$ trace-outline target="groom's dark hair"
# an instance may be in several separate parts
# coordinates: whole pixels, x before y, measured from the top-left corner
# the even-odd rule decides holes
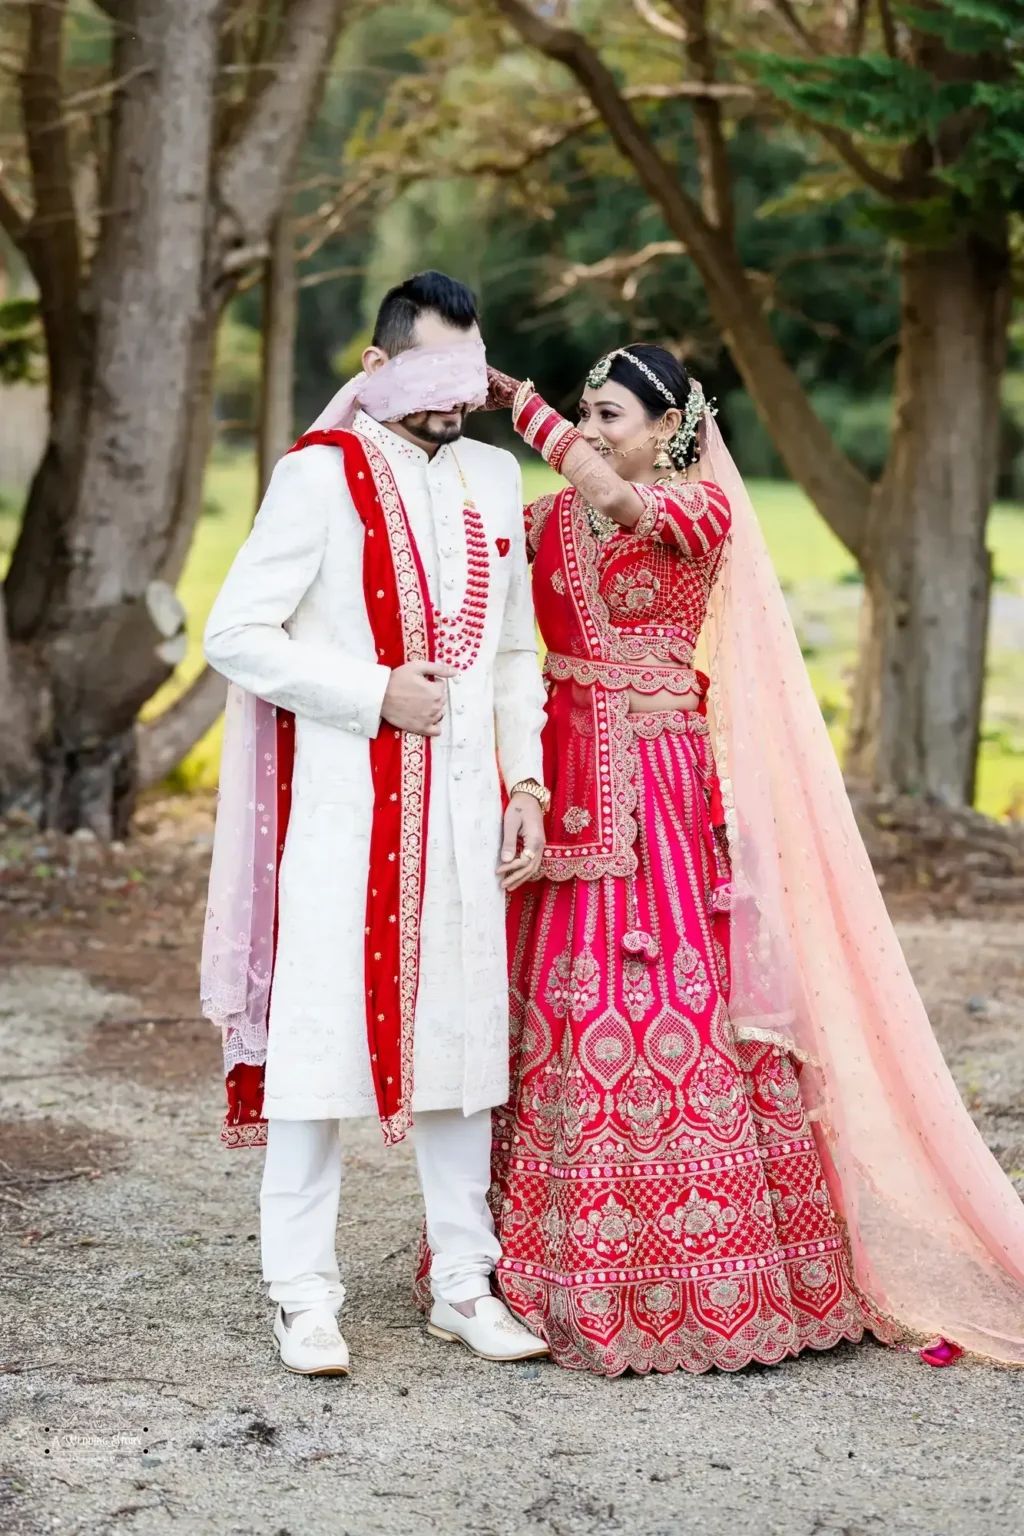
[[[414,327],[419,316],[425,312],[433,312],[449,325],[467,331],[479,320],[476,297],[467,286],[438,271],[431,270],[413,275],[387,292],[379,307],[372,338],[372,345],[393,356],[411,347],[414,342]]]

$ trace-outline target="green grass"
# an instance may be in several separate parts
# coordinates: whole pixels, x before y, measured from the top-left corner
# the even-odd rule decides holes
[[[775,566],[792,605],[811,678],[837,747],[841,753],[848,714],[848,686],[856,651],[857,579],[853,560],[796,487],[779,481],[752,482],[749,487]],[[169,683],[148,703],[146,715],[158,713],[197,673],[202,665],[201,636],[208,612],[230,562],[252,523],[256,474],[250,457],[216,458],[207,471],[204,511],[178,591],[188,611],[189,655]],[[990,649],[983,738],[979,762],[978,807],[1000,817],[1016,804],[1016,815],[1024,814],[1024,656],[1000,643],[999,625],[995,625]],[[1024,600],[1024,507],[998,506],[989,523],[989,545],[994,555],[998,594],[1014,593]],[[215,785],[221,735],[219,725],[196,747],[174,777],[180,789]],[[531,498],[562,483],[542,465],[526,464],[523,477],[526,497]],[[0,566],[13,542],[16,523],[14,498],[0,496]]]

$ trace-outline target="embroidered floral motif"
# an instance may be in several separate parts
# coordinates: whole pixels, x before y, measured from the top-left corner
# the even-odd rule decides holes
[[[588,1291],[581,1297],[581,1306],[583,1311],[597,1317],[604,1317],[614,1309],[614,1297],[610,1291],[603,1290],[601,1291]]]
[[[612,1088],[635,1063],[636,1049],[631,1032],[621,1019],[604,1017],[597,1019],[589,1026],[579,1043],[579,1059],[606,1090]]]
[[[689,1190],[682,1202],[666,1209],[658,1219],[658,1228],[672,1241],[680,1244],[688,1251],[699,1255],[710,1251],[722,1237],[726,1236],[739,1219],[739,1211],[725,1200],[714,1196],[711,1192],[694,1187]]]
[[[507,1314],[503,1314],[493,1319],[491,1326],[495,1332],[526,1341],[533,1337],[523,1325]]]
[[[706,1046],[702,1052],[700,1061],[689,1082],[687,1090],[687,1102],[701,1120],[709,1122],[717,1136],[725,1143],[731,1143],[744,1129],[749,1114],[742,1077],[734,1065],[711,1046]]]
[[[656,1315],[664,1313],[670,1310],[676,1302],[676,1294],[672,1286],[660,1284],[647,1288],[643,1293],[643,1301],[648,1311]]]
[[[581,1245],[604,1258],[620,1263],[624,1261],[631,1250],[636,1235],[643,1230],[644,1221],[613,1193],[609,1193],[601,1202],[582,1212],[573,1225],[573,1235]]]
[[[706,1293],[709,1300],[713,1306],[723,1311],[730,1311],[740,1299],[742,1292],[742,1287],[733,1279],[720,1279],[711,1282],[707,1287]]]
[[[340,1336],[336,1333],[332,1334],[320,1324],[314,1330],[299,1341],[301,1346],[318,1350],[337,1350],[340,1346]]]
[[[791,1062],[788,1056],[776,1048],[767,1055],[756,1078],[756,1095],[759,1109],[766,1110],[784,1130],[793,1131],[801,1129],[805,1122],[805,1113],[800,1094],[799,1084]]]
[[[567,950],[555,959],[547,983],[546,998],[556,1015],[560,1017],[568,1013],[576,1020],[584,1018],[596,1005],[599,996],[600,982],[596,961],[591,954],[584,952],[572,958]]]
[[[630,573],[620,573],[612,579],[605,591],[605,597],[612,615],[623,613],[634,615],[652,608],[656,600],[660,584],[653,572],[644,571],[634,575]]]
[[[813,1290],[820,1289],[831,1283],[833,1277],[831,1268],[825,1261],[815,1260],[802,1265],[798,1271],[801,1284],[808,1289]]]
[[[571,835],[577,835],[589,826],[592,818],[589,811],[581,807],[575,806],[569,806],[562,816],[562,823],[566,831]]]
[[[702,1014],[706,1009],[711,992],[711,988],[704,963],[695,947],[683,938],[676,952],[673,963],[674,978],[677,986],[690,1004],[695,1014]]]
[[[563,575],[560,570],[555,570],[550,577],[550,584],[553,590],[560,596],[564,596],[566,589]]]
[[[623,965],[623,1002],[630,1019],[638,1024],[651,1009],[654,1003],[654,989],[649,966],[643,960],[627,959]]]
[[[678,1085],[682,1083],[700,1056],[701,1043],[698,1031],[679,1011],[666,1009],[649,1027],[644,1037],[643,1047],[646,1056],[653,1068],[665,1076],[671,1084]]]
[[[557,1206],[552,1204],[545,1213],[540,1223],[541,1230],[549,1246],[553,1248],[560,1248],[569,1226]]]
[[[645,1150],[657,1144],[671,1110],[671,1098],[660,1087],[654,1073],[643,1059],[639,1059],[614,1101],[616,1113],[624,1123],[639,1149]]]

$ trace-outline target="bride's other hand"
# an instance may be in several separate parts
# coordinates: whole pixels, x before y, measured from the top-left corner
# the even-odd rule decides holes
[[[489,384],[487,397],[481,409],[487,411],[511,408],[513,402],[521,381],[520,381],[488,365],[487,371]]]

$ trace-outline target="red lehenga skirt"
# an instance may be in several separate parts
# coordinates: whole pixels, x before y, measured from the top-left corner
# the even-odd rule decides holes
[[[635,879],[545,881],[515,893],[508,911],[512,1012],[511,1101],[495,1113],[492,1202],[503,1253],[496,1280],[509,1307],[548,1344],[561,1365],[612,1376],[625,1371],[734,1369],[860,1338],[872,1319],[855,1289],[792,1060],[770,1042],[736,1042],[728,1016],[728,864],[710,815],[711,750],[703,717],[681,713],[646,717],[636,742],[639,873]],[[623,951],[622,935],[638,926],[655,940],[655,958]]]

